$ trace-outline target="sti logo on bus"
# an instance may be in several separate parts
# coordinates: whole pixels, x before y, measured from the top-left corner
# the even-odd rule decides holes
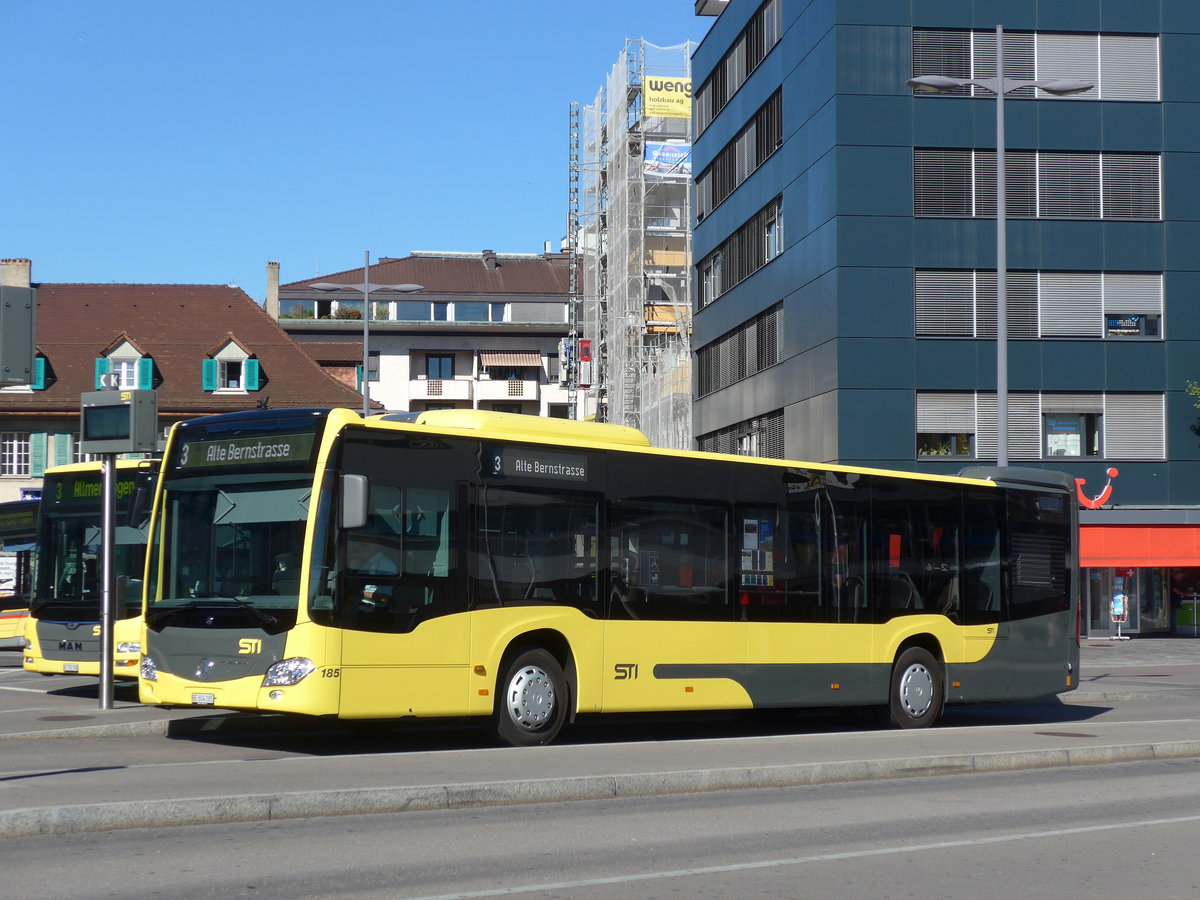
[[[262,639],[244,638],[238,642],[238,655],[259,655],[262,651]]]
[[[634,680],[638,678],[638,664],[614,664],[614,680]]]

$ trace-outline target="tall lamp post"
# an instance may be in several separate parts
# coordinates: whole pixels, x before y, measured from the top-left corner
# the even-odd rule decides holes
[[[385,290],[401,293],[413,293],[424,289],[422,285],[414,284],[374,285],[369,281],[370,251],[364,251],[363,282],[361,286],[341,283],[321,282],[308,285],[312,289],[324,292],[333,292],[351,290],[363,294],[363,309],[362,320],[363,324],[362,345],[362,376],[363,414],[364,418],[370,414],[369,357],[370,311],[370,299],[372,291]]]
[[[1004,99],[1007,94],[1025,87],[1034,87],[1053,95],[1062,96],[1084,92],[1096,86],[1088,81],[1070,79],[1027,80],[1005,78],[1003,58],[1003,26],[996,26],[996,78],[964,79],[938,75],[917,75],[906,83],[917,91],[944,92],[969,85],[980,87],[996,95],[996,215],[997,321],[996,325],[997,361],[996,365],[997,387],[997,466],[1008,466],[1008,370],[1007,337],[1007,283],[1005,149]]]

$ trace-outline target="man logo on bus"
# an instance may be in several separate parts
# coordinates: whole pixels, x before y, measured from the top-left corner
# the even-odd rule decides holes
[[[1112,481],[1119,473],[1117,468],[1109,468],[1106,473],[1108,477],[1105,487],[1099,494],[1091,498],[1087,497],[1082,491],[1087,479],[1076,478],[1077,499],[1082,506],[1089,509],[1099,509],[1111,499],[1113,488]]]

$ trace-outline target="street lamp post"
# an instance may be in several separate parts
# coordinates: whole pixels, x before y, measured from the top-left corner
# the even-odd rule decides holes
[[[370,310],[370,298],[373,291],[386,290],[402,293],[411,293],[423,290],[423,286],[418,284],[375,285],[369,281],[370,251],[364,251],[363,282],[361,286],[341,283],[321,282],[308,285],[312,289],[325,292],[351,290],[360,292],[363,296],[362,371],[363,417],[367,417],[370,413],[369,362]]]
[[[1024,80],[1005,78],[1003,58],[1003,25],[996,26],[996,78],[962,79],[936,75],[918,75],[907,81],[908,85],[916,90],[930,92],[944,92],[968,85],[976,85],[996,95],[996,226],[997,356],[996,369],[997,387],[997,466],[1008,466],[1008,365],[1007,342],[1007,269],[1004,95],[1025,87],[1034,87],[1056,96],[1063,96],[1083,92],[1094,87],[1093,83],[1072,79]]]

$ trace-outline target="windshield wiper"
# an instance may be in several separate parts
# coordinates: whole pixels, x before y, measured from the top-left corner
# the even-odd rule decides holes
[[[254,621],[268,629],[275,627],[279,624],[279,620],[274,616],[259,609],[241,597],[235,595],[214,593],[213,596],[233,601],[238,607],[247,612]]]

